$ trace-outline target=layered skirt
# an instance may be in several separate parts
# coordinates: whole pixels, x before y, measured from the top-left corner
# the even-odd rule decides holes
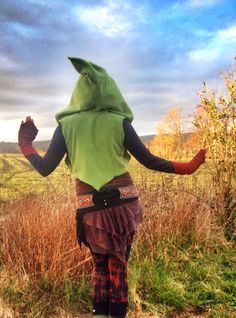
[[[94,253],[106,255],[114,255],[123,261],[125,260],[127,248],[131,245],[133,236],[136,230],[138,225],[142,220],[142,210],[137,195],[133,196],[133,199],[127,200],[128,199],[121,200],[113,206],[98,208],[99,205],[89,204],[91,201],[91,197],[94,190],[91,186],[77,179],[76,182],[77,212],[77,236],[83,229],[83,243],[88,246],[92,251]],[[124,175],[116,177],[106,184],[103,188],[108,188],[125,187],[131,186],[132,192],[135,187],[129,173],[122,174]],[[85,208],[81,209],[81,197],[85,197]],[[78,240],[81,241],[81,234]]]

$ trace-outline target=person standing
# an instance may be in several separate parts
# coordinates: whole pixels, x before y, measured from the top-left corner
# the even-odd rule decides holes
[[[132,125],[133,115],[131,110],[113,79],[109,75],[104,68],[93,63],[80,58],[69,58],[73,65],[80,75],[73,92],[69,105],[63,110],[56,114],[57,126],[48,149],[44,156],[39,155],[32,144],[38,132],[33,120],[29,115],[21,124],[18,135],[19,145],[22,152],[32,165],[42,176],[46,176],[56,169],[62,159],[66,154],[66,163],[72,175],[75,179],[76,203],[76,228],[77,238],[80,245],[85,244],[90,250],[94,260],[93,285],[93,316],[102,318],[110,316],[114,318],[124,318],[127,312],[128,304],[128,293],[127,270],[130,251],[134,235],[143,217],[138,197],[138,192],[128,171],[129,162],[132,154],[142,165],[150,169],[167,173],[184,174],[191,174],[198,169],[205,160],[206,149],[201,149],[192,160],[186,163],[175,162],[154,156],[145,146],[139,138]]]

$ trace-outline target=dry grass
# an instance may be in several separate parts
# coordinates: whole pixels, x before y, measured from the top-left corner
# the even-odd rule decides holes
[[[209,206],[201,202],[195,197],[185,193],[174,195],[171,202],[167,206],[165,202],[165,208],[156,206],[150,209],[146,215],[145,223],[143,225],[143,230],[145,234],[145,240],[153,243],[161,242],[170,239],[177,244],[186,243],[187,246],[192,245],[202,245],[208,244],[212,237],[214,238],[220,229],[215,225],[214,212]]]
[[[212,190],[207,180],[206,174],[203,181],[203,171],[193,177],[178,177],[180,176],[171,177],[163,174],[157,182],[155,173],[150,173],[149,178],[145,180],[145,175],[142,170],[139,177],[135,181],[138,187],[140,194],[140,198],[143,206],[144,220],[136,238],[137,243],[144,244],[148,244],[150,252],[155,250],[158,245],[165,245],[167,241],[172,244],[179,245],[189,248],[208,247],[215,243],[226,244],[226,240],[224,234],[222,226],[218,223],[214,208],[212,208]]]
[[[2,305],[2,312],[10,317],[18,317],[18,313],[30,313],[30,317],[59,317],[64,318],[91,317],[86,315],[76,316],[73,312],[88,312],[90,308],[89,297],[89,281],[92,270],[92,262],[89,250],[84,247],[81,251],[77,243],[75,231],[75,198],[70,179],[62,185],[66,191],[65,195],[61,189],[46,191],[42,194],[29,194],[24,196],[5,207],[4,219],[1,226],[1,258],[3,266],[0,278],[0,293],[6,303]],[[192,260],[189,251],[204,256],[204,248],[209,249],[222,245],[227,245],[223,230],[217,223],[215,212],[211,205],[211,187],[205,187],[200,173],[199,181],[196,177],[186,179],[180,182],[178,177],[170,177],[135,169],[133,177],[140,193],[140,199],[142,203],[144,219],[137,233],[131,255],[132,274],[130,288],[131,309],[128,318],[149,317],[182,317],[201,317],[193,312],[185,316],[178,313],[168,314],[168,309],[166,305],[161,303],[157,307],[140,292],[140,284],[147,288],[139,275],[138,269],[148,265],[152,268],[149,277],[150,281],[155,273],[155,262],[159,254],[168,265],[175,258],[183,263]],[[173,288],[164,282],[164,288],[170,287],[170,298]],[[169,281],[178,284],[171,276]],[[82,282],[82,287],[78,287],[78,282]],[[9,300],[11,307],[6,306]],[[164,275],[169,275],[163,270]],[[147,309],[148,313],[142,311]]]
[[[2,299],[0,297],[0,318],[15,318],[16,316],[14,315],[14,311],[4,303]]]
[[[75,231],[75,217],[73,201],[65,200],[65,198],[58,198],[56,194],[50,194],[41,195],[29,195],[25,196],[8,208],[8,213],[5,218],[2,230],[2,260],[9,270],[15,273],[24,274],[37,277],[40,276],[55,280],[60,280],[69,277],[77,278],[79,275],[89,273],[91,269],[91,258],[86,249],[80,250],[76,240]]]
[[[1,253],[3,262],[9,270],[15,273],[24,274],[36,277],[46,277],[55,281],[67,278],[77,279],[79,275],[86,275],[91,273],[92,265],[90,254],[86,248],[80,249],[76,241],[75,228],[75,211],[74,198],[70,193],[66,196],[58,196],[55,192],[42,195],[27,195],[6,208],[8,212],[4,221],[1,235],[2,243]],[[175,192],[167,191],[166,187],[160,187],[152,192],[146,184],[144,188],[139,188],[143,205],[144,220],[136,236],[136,247],[140,253],[143,244],[145,244],[151,256],[159,245],[168,241],[196,248],[207,244],[211,241],[223,239],[223,234],[216,224],[213,211],[207,203],[187,191]]]

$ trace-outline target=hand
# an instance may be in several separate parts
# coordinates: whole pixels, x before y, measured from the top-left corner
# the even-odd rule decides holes
[[[25,122],[22,120],[19,131],[18,136],[19,145],[21,145],[21,143],[32,143],[32,142],[35,138],[38,132],[38,130],[36,126],[34,124],[34,120],[29,116],[27,116],[25,120]]]
[[[32,116],[27,116],[25,120],[25,123],[30,122],[34,123],[34,120],[30,117]],[[24,121],[22,120],[21,124],[24,124]]]
[[[202,164],[205,162],[205,158],[207,150],[208,149],[201,149],[193,158],[190,162],[185,163],[173,162],[173,164],[175,171],[176,174],[191,174],[195,172],[200,166]]]
[[[190,163],[194,165],[196,164],[200,164],[200,165],[205,162],[205,158],[207,150],[208,149],[201,149],[193,158],[190,162]]]
[[[36,136],[38,132],[38,130],[34,123],[33,119],[29,116],[27,116],[24,123],[24,121],[21,122],[20,128],[18,134],[18,141],[21,151],[26,157],[31,154],[35,154],[38,152],[32,147],[32,143]]]

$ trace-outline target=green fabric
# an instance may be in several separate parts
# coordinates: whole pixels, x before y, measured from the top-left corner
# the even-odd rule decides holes
[[[62,111],[56,114],[57,121],[67,116],[76,112],[87,111],[96,112],[105,110],[114,113],[116,113],[127,118],[131,121],[133,120],[133,116],[132,112],[123,97],[120,91],[115,82],[108,74],[105,69],[91,62],[89,62],[79,58],[69,58],[76,70],[81,74],[77,82],[72,95],[69,105]]]
[[[80,74],[71,98],[69,105],[62,111],[56,114],[57,121],[61,125],[67,148],[68,154],[66,159],[66,163],[74,177],[78,178],[98,190],[105,184],[116,176],[120,175],[128,171],[128,165],[130,156],[124,147],[124,142],[123,119],[128,118],[131,122],[133,119],[133,114],[120,92],[115,82],[102,67],[78,58],[70,58],[71,62]]]

